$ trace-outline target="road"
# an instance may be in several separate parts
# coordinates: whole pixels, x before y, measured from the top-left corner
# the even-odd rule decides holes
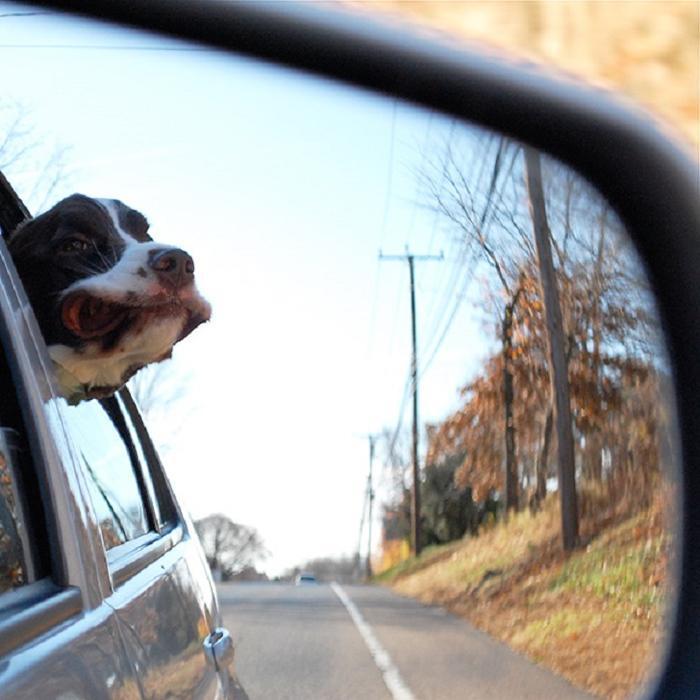
[[[271,583],[219,584],[219,597],[226,626],[236,642],[236,670],[251,700],[503,700],[583,700],[592,697],[572,687],[563,679],[535,665],[497,641],[440,608],[422,605],[376,586],[295,585]]]

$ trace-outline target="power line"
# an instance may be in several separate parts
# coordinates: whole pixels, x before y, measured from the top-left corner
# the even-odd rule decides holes
[[[485,204],[480,219],[479,227],[483,231],[489,218],[493,221],[496,212],[503,202],[504,191],[513,169],[517,154],[517,150],[505,175],[501,180],[501,185],[497,193],[496,189],[501,170],[502,163],[505,159],[509,143],[505,138],[501,137],[499,140],[491,178]],[[465,277],[459,294],[455,297],[453,306],[437,342],[421,372],[421,379],[436,356],[446,337],[461,305],[468,286],[472,279],[471,275]],[[495,197],[496,193],[498,198],[497,203]],[[465,253],[467,248],[465,245]]]
[[[392,316],[391,330],[389,336],[388,353],[389,357],[392,357],[394,353],[394,347],[398,326],[400,314],[402,307],[402,302],[404,298],[402,291],[402,285],[403,283],[401,278],[399,278],[396,290],[396,300],[394,306],[394,312]],[[380,255],[380,259],[378,262],[382,261]]]
[[[388,167],[381,227],[379,237],[379,246],[381,247],[383,241],[388,220],[393,184],[394,149],[397,106],[397,100],[393,100],[390,131]],[[379,280],[381,266],[378,263],[374,284],[367,351],[367,359],[369,360],[373,343]]]
[[[457,261],[452,268],[449,279],[441,296],[441,302],[439,306],[441,310],[427,335],[429,340],[426,346],[426,352],[434,337],[439,333],[445,318],[452,316],[449,311],[455,297],[455,292],[462,276],[468,250],[464,243],[460,240]],[[447,143],[445,147],[445,152],[441,167],[441,177],[437,192],[438,198],[444,187],[448,179],[450,168],[456,168],[452,147],[454,129],[452,129]],[[478,189],[485,175],[486,165],[489,160],[488,155],[493,140],[489,138],[486,157],[479,159],[471,159],[475,170],[472,180]],[[436,210],[436,222],[440,212],[440,206],[439,201]],[[433,303],[430,308],[430,314],[435,306]],[[454,179],[448,180],[454,187]],[[479,166],[478,175],[475,169]]]
[[[411,392],[412,386],[412,380],[410,368],[409,369],[404,386],[404,390],[400,404],[399,414],[396,427],[392,434],[388,449],[388,457],[390,457],[394,452],[396,444],[403,422],[403,416],[405,411],[406,403]]]
[[[438,187],[438,192],[441,192],[444,186],[444,181],[447,174],[446,163],[453,138],[457,122],[454,118],[451,123],[449,133],[448,133],[446,150],[441,169],[441,178]],[[434,214],[433,225],[432,224],[430,243],[429,241],[428,251],[432,253],[434,239],[436,234],[439,211],[436,210]]]
[[[380,247],[382,243],[388,219],[393,181],[394,154],[395,142],[396,112],[397,114],[397,100],[395,99],[392,106],[392,113],[388,170],[387,173],[387,185],[385,191],[385,197],[380,235]]]

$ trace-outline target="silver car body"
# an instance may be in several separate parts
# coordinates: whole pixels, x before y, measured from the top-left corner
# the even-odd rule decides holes
[[[158,475],[172,500],[176,514],[167,528],[158,529],[106,552],[78,452],[65,428],[65,402],[54,392],[46,349],[4,243],[0,241],[0,334],[23,409],[23,418],[41,490],[42,503],[28,503],[28,511],[43,507],[50,549],[50,575],[0,595],[0,695],[6,700],[49,698],[73,699],[202,698],[246,697],[235,681],[231,670],[232,644],[227,632],[220,628],[220,616],[213,583],[191,522],[178,505],[165,475]],[[154,452],[150,452],[153,469],[161,469]]]

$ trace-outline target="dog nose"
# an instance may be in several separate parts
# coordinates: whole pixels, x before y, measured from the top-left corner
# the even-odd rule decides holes
[[[155,272],[161,282],[174,287],[181,287],[193,280],[194,276],[194,262],[191,256],[183,250],[175,248],[168,248],[156,251],[150,256],[149,265]]]

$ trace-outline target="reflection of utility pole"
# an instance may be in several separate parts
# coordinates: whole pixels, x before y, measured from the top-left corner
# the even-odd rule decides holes
[[[420,497],[418,454],[418,392],[417,359],[416,321],[415,294],[414,261],[444,260],[442,252],[439,256],[429,255],[416,255],[409,253],[408,246],[404,255],[384,255],[380,249],[379,260],[405,260],[409,263],[411,307],[412,345],[411,375],[412,381],[413,403],[412,446],[412,485],[411,518],[412,549],[415,556],[419,555],[422,549],[421,542],[420,511],[421,513]]]

